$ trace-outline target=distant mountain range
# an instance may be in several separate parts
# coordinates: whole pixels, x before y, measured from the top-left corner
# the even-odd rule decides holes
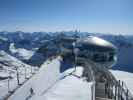
[[[132,57],[133,49],[133,35],[129,36],[123,35],[116,35],[97,33],[80,32],[76,31],[60,32],[35,32],[31,33],[18,31],[16,32],[0,32],[0,50],[2,50],[10,55],[15,57],[22,61],[29,63],[37,62],[42,60],[42,61],[46,59],[45,57],[46,57],[45,53],[39,52],[43,49],[45,49],[45,47],[50,48],[51,52],[57,51],[55,50],[58,49],[58,46],[56,46],[56,42],[53,40],[58,40],[60,36],[71,37],[81,37],[79,38],[90,36],[88,35],[92,35],[100,37],[111,42],[118,47],[118,61],[115,67],[113,68],[116,69],[123,70],[133,72],[133,55]],[[54,47],[54,51],[53,49]],[[120,66],[122,67],[119,67]]]

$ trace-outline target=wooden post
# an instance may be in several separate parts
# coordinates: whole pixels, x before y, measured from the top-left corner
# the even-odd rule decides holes
[[[109,99],[109,94],[110,88],[109,87],[109,83],[107,83],[107,94]]]
[[[118,82],[118,100],[120,100],[120,79]]]
[[[122,97],[123,93],[123,82],[122,80],[121,91],[121,100],[123,99],[123,95]]]
[[[105,83],[105,96],[107,93],[107,83]]]
[[[113,84],[111,84],[111,92],[110,90],[111,94],[111,100],[113,97]]]
[[[10,93],[11,92],[10,87],[10,82],[11,76],[11,72],[9,72],[8,81],[8,93]]]
[[[24,65],[25,75],[25,79],[27,79],[26,71],[26,67]]]
[[[109,97],[111,100],[111,84],[109,84]]]
[[[108,82],[108,99],[110,96],[110,86]]]
[[[31,74],[33,74],[32,67],[31,65]]]
[[[127,88],[126,96],[126,100],[128,100],[128,96],[129,90]]]
[[[9,75],[8,78],[8,92],[10,92],[10,86],[9,82],[10,80]]]
[[[118,83],[116,81],[115,88],[115,100],[117,100],[117,89]]]
[[[19,76],[18,68],[16,69],[17,73],[17,81],[18,85],[20,85]]]

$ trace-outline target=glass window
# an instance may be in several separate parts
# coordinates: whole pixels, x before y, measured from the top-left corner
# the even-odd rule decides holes
[[[93,60],[97,62],[106,62],[107,60],[107,56],[104,54],[94,54],[93,56]]]

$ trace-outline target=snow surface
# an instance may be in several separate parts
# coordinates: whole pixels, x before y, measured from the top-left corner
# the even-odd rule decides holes
[[[0,53],[0,77],[4,78],[6,79],[0,80],[0,100],[4,100],[1,98],[4,98],[8,93],[8,81],[7,77],[9,76],[13,78],[9,80],[10,88],[11,91],[18,87],[17,82],[17,78],[16,73],[17,75],[16,69],[17,67],[19,74],[20,83],[23,83],[25,80],[25,72],[26,70],[26,74],[27,78],[31,76],[32,75],[31,73],[31,69],[34,73],[35,69],[35,67],[31,67],[31,66],[26,64],[14,57],[10,55],[4,51],[1,50]]]
[[[58,59],[56,59],[51,62],[44,63],[40,69],[37,75],[34,77],[33,82],[33,86],[31,87],[34,87],[34,90],[37,95],[41,95],[42,92],[47,91],[47,89],[49,89],[53,84],[54,86],[55,82],[59,80],[60,76],[60,63]],[[47,64],[48,63],[50,64]]]
[[[17,58],[10,55],[4,51],[2,50],[0,50],[0,63],[5,63],[3,65],[5,66],[12,67],[16,66],[17,67],[21,66],[22,64],[28,66],[30,65],[28,65],[17,59]]]
[[[60,73],[60,61],[58,58],[51,61],[47,61],[42,65],[37,74],[34,76],[22,86],[7,100],[26,100],[24,99],[31,100],[91,100],[92,96],[91,92],[93,84],[92,82],[88,82],[86,81],[82,78],[77,77],[72,75],[65,77],[63,77],[74,70],[74,68],[70,69],[63,73]],[[77,75],[80,76],[82,75],[83,68],[79,67],[78,67],[75,73],[73,73]],[[30,90],[32,88],[34,92],[33,95],[31,95]]]
[[[29,50],[27,50],[23,48],[15,48],[14,43],[11,43],[9,49],[11,53],[20,59],[24,60],[28,60],[33,56],[34,52],[35,51]]]
[[[52,61],[48,61],[43,64],[36,75],[35,73],[35,76],[34,76],[22,86],[8,99],[11,100],[23,100],[27,99],[30,95],[30,89],[32,88],[34,92],[36,95],[40,95],[43,91],[45,91],[51,87],[59,78],[60,73],[59,72],[59,66],[60,68],[59,64],[60,64],[58,59],[56,59]]]
[[[126,85],[128,89],[129,89],[133,96],[133,73],[126,72],[124,71],[114,70],[110,70],[112,74],[116,77],[117,80],[119,80],[123,81]]]
[[[38,94],[36,94],[29,100],[91,100],[92,96],[91,91],[93,84],[92,82],[88,82],[83,79],[84,78],[78,78],[82,76],[83,68],[84,67],[77,67],[76,72],[72,73],[75,75],[80,76],[78,77],[71,75],[68,74],[72,72],[73,72],[74,68],[72,68],[66,71],[60,75],[60,80],[59,80],[55,83],[54,84],[54,85],[47,90],[45,89],[45,85],[44,85],[41,87],[43,91]],[[45,82],[41,83],[44,84],[44,83]],[[40,85],[39,83],[38,85]],[[67,77],[64,77],[65,76]],[[46,90],[43,90],[44,89]]]
[[[62,73],[61,72],[61,77],[67,76],[68,75],[73,72],[74,75],[79,75],[77,76],[81,77],[83,73],[83,67],[82,66],[78,66],[77,65],[76,70],[74,73],[74,68],[71,68]]]
[[[89,83],[85,81],[83,81],[83,79],[78,78],[74,76],[67,76],[67,77],[63,79],[58,82],[50,89],[45,93],[45,91],[39,96],[32,96],[34,97],[30,100],[91,100],[91,90],[92,82]]]

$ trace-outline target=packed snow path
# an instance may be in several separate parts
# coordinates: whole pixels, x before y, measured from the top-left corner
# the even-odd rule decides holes
[[[31,90],[30,92],[31,88],[32,88],[35,94],[39,95],[42,91],[46,90],[57,81],[58,78],[59,80],[59,77],[58,77],[60,73],[59,72],[59,60],[58,62],[56,58],[55,60],[54,60],[50,62],[49,61],[45,62],[39,70],[37,74],[33,76],[33,77],[18,89],[8,100],[26,100],[28,96],[29,97],[31,94]]]
[[[81,78],[71,75],[69,76],[68,76],[61,80],[56,83],[52,88],[47,91],[42,92],[40,96],[34,95],[36,96],[34,96],[29,100],[91,100],[91,97],[92,93],[91,95],[92,82],[88,83],[89,82],[85,81]],[[77,69],[80,70],[80,68]]]
[[[12,95],[8,100],[29,100],[27,99],[34,100],[90,100],[95,97],[93,95],[91,92],[93,88],[94,91],[94,84],[91,82],[87,82],[86,79],[80,78],[82,74],[83,69],[82,67],[78,67],[75,73],[72,73],[75,75],[71,75],[69,76],[68,74],[74,70],[73,68],[63,73],[60,73],[60,63],[59,59],[55,59],[52,61],[48,61],[44,63],[40,69],[37,74],[28,81]],[[33,94],[31,96],[31,87],[32,89]],[[68,75],[67,77],[63,77],[67,75]]]

